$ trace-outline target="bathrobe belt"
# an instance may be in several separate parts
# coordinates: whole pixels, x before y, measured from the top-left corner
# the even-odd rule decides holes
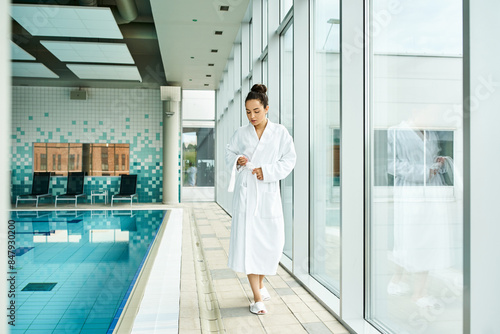
[[[239,157],[243,157],[242,155],[237,157],[232,169],[229,185],[228,190],[228,192],[232,192],[234,191],[236,175],[237,163]],[[259,187],[257,177],[252,175],[251,179],[255,180],[256,192],[256,206],[254,212],[254,216],[258,216],[259,198],[259,193],[258,189]],[[246,165],[241,168],[241,169],[245,169],[251,172],[256,168],[251,162],[247,161]]]

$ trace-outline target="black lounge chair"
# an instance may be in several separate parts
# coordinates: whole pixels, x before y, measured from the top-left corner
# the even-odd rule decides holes
[[[67,185],[66,193],[61,195],[57,195],[55,199],[55,207],[57,207],[57,202],[63,200],[75,201],[75,207],[77,207],[78,196],[84,196],[84,172],[72,172],[68,174]]]
[[[30,194],[22,195],[18,195],[16,198],[16,209],[18,205],[18,201],[22,200],[29,201],[36,201],[36,207],[38,207],[38,202],[41,197],[53,196],[49,193],[50,181],[50,172],[39,172],[33,174],[32,190]]]
[[[137,175],[121,175],[120,186],[120,190],[118,194],[112,196],[111,201],[111,206],[113,206],[113,200],[130,200],[131,205],[132,207],[132,203],[134,196],[138,200],[136,191],[137,185]]]

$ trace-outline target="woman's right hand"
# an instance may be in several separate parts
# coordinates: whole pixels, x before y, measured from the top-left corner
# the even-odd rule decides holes
[[[239,157],[237,161],[237,165],[240,166],[245,166],[248,160],[246,157],[242,156],[243,157]]]

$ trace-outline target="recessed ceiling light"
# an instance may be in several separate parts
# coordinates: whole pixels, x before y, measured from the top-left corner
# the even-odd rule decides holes
[[[222,5],[221,7],[220,5],[220,11],[228,11],[229,10],[229,6]]]
[[[44,64],[31,62],[12,62],[11,64],[12,72],[12,76],[17,77],[29,77],[50,78],[59,78],[59,76],[46,67]]]
[[[222,35],[223,33],[223,31],[215,31],[215,35]]]
[[[114,17],[109,7],[89,7],[46,5],[18,4],[11,4],[11,16],[15,20],[33,36],[77,37],[88,38],[101,38],[122,39],[123,37]]]
[[[219,51],[216,49],[212,49],[211,51],[212,53],[216,53]]]
[[[207,74],[206,77],[211,77],[211,75]]]
[[[81,79],[92,79],[115,80],[130,80],[143,82],[138,70],[136,66],[113,65],[98,65],[76,64],[65,64],[75,75]]]
[[[60,60],[64,62],[106,63],[134,64],[134,60],[129,51],[126,44],[122,43],[105,43],[83,42],[57,41],[47,41],[43,40],[39,42],[55,56]]]
[[[35,57],[34,57],[23,49],[13,42],[11,40],[11,59],[14,60],[36,60]]]
[[[209,63],[208,66],[214,66],[214,64],[213,63]]]

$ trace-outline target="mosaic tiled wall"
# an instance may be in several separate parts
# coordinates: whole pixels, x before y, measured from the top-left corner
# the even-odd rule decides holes
[[[30,193],[33,168],[33,142],[48,143],[52,142],[73,143],[130,143],[130,174],[138,174],[138,196],[140,202],[162,202],[162,108],[159,90],[145,89],[116,89],[86,88],[88,100],[70,100],[70,92],[73,88],[45,87],[12,87],[12,150],[11,163],[12,195],[13,203],[18,194]],[[107,188],[110,195],[119,191],[119,177],[87,177],[85,187],[86,201],[90,202],[90,194],[92,190]],[[51,184],[52,194],[57,195],[65,192],[66,177],[53,177]],[[103,201],[102,197],[95,197],[96,201]]]

